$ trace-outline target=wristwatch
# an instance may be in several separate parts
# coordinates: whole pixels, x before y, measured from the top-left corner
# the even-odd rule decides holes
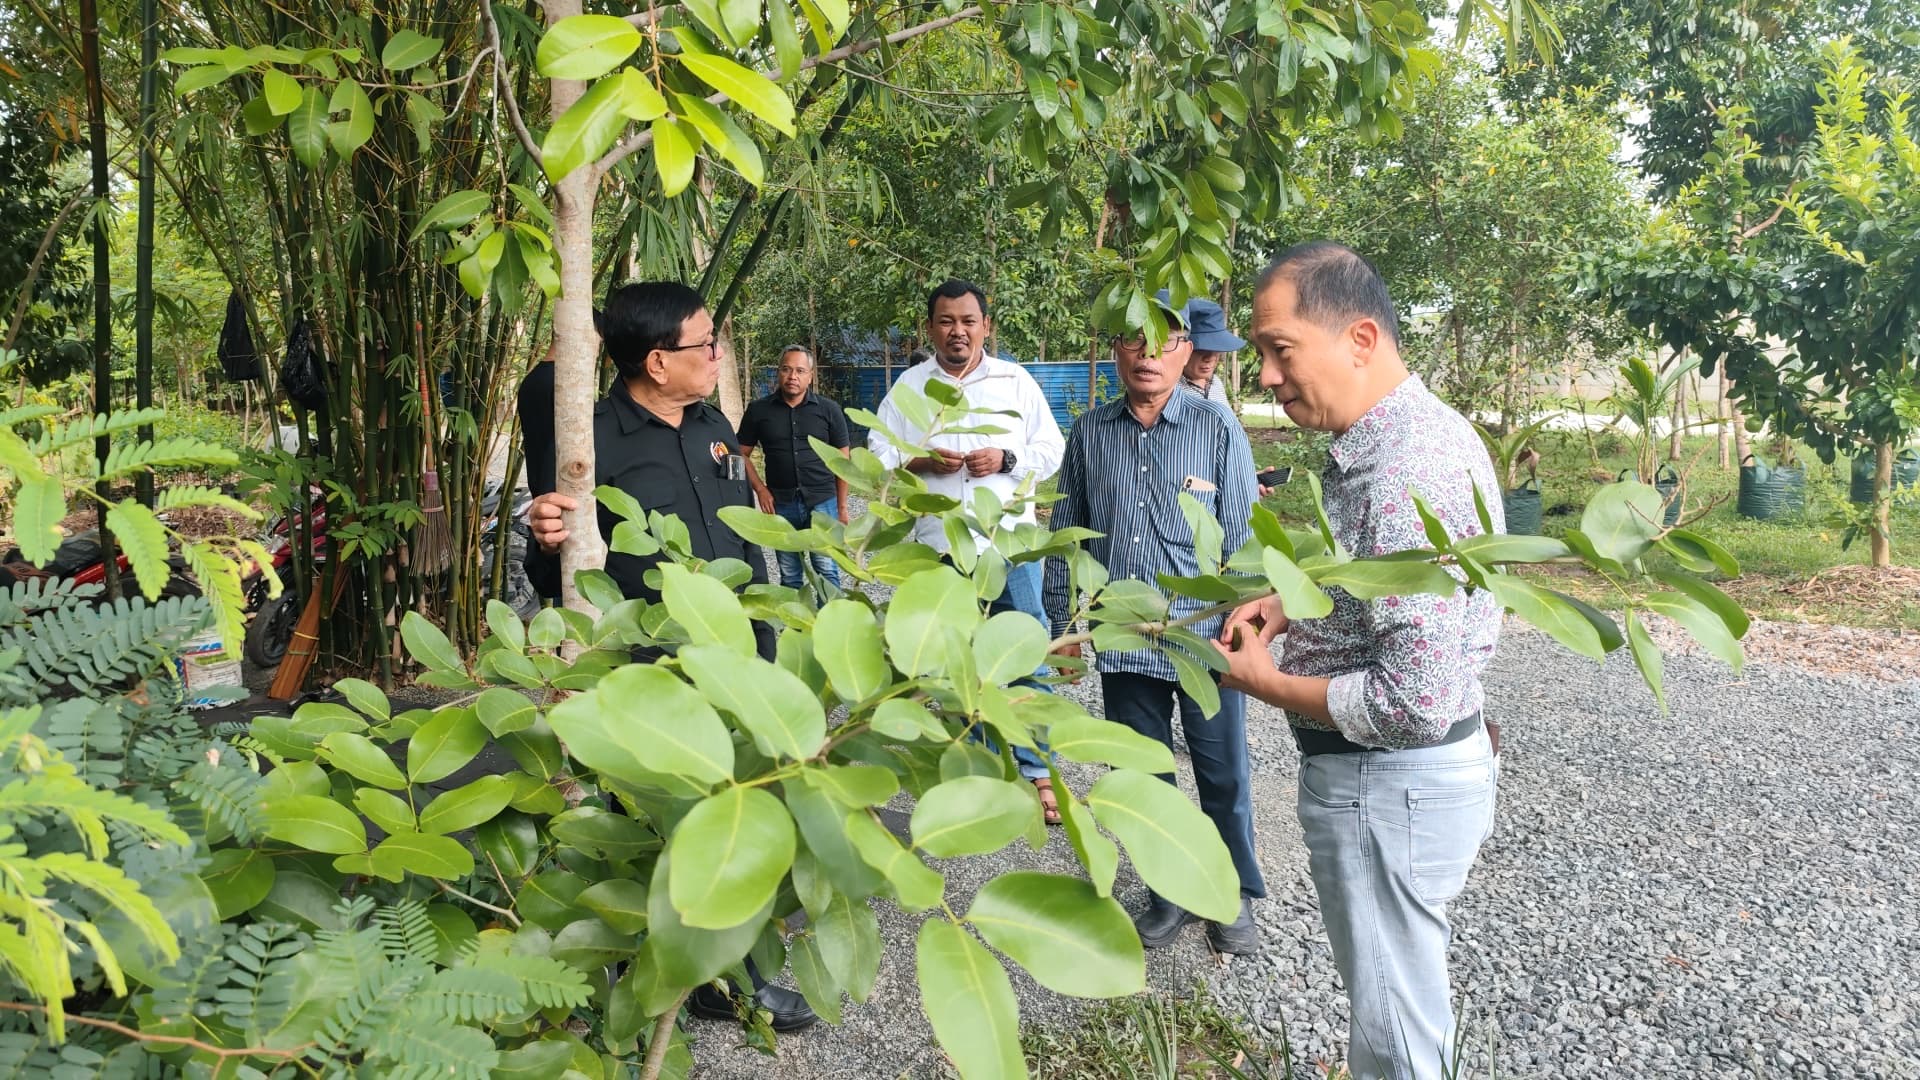
[[[1008,474],[1012,472],[1016,466],[1017,462],[1017,458],[1014,452],[1003,450],[1003,460],[999,472],[1003,474]]]

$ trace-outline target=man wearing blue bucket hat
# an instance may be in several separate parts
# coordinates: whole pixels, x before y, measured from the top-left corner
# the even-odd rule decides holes
[[[1245,347],[1246,341],[1232,333],[1227,327],[1225,313],[1218,303],[1203,297],[1190,299],[1187,309],[1191,324],[1189,330],[1193,350],[1183,372],[1183,381],[1187,386],[1211,400],[1230,407],[1224,379],[1217,377],[1217,369],[1223,360]]]

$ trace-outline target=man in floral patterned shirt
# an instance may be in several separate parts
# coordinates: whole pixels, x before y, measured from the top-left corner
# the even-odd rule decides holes
[[[1497,776],[1483,719],[1480,674],[1494,651],[1501,611],[1489,593],[1392,597],[1366,602],[1330,588],[1331,613],[1290,623],[1277,598],[1249,604],[1230,616],[1220,637],[1231,668],[1223,683],[1286,710],[1301,752],[1297,802],[1311,875],[1353,1016],[1347,1064],[1356,1080],[1439,1080],[1455,1036],[1446,962],[1450,931],[1445,905],[1459,892],[1492,826]],[[1473,490],[1499,491],[1489,457],[1469,422],[1433,395],[1399,356],[1397,317],[1383,280],[1365,258],[1338,244],[1315,242],[1288,250],[1265,272],[1256,290],[1250,335],[1262,358],[1262,381],[1295,424],[1334,433],[1324,480],[1326,510],[1337,540],[1355,555],[1379,555],[1429,546],[1411,495],[1417,491],[1454,537],[1480,533]],[[1269,645],[1284,632],[1284,651],[1276,666]],[[1488,509],[1500,529],[1500,503],[1494,498]]]

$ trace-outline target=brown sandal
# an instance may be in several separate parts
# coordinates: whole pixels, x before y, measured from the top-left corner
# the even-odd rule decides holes
[[[1044,821],[1049,825],[1060,825],[1062,821],[1056,794],[1053,790],[1050,778],[1044,777],[1031,780],[1038,793],[1043,809]]]

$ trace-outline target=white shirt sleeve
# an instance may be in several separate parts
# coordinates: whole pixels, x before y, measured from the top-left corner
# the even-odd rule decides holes
[[[895,404],[894,389],[890,388],[876,412],[880,425],[900,438],[912,442],[917,442],[924,436],[923,432],[910,430],[904,416]],[[905,464],[908,457],[877,428],[869,431],[868,448],[889,469],[899,468]],[[896,382],[895,387],[906,381],[904,376]]]
[[[1064,458],[1065,440],[1054,417],[1052,408],[1038,384],[1029,373],[1020,369],[1021,381],[1019,411],[1025,422],[1025,445],[1014,449],[1018,459],[1014,471],[1017,476],[1032,475],[1038,483],[1052,477],[1059,469]]]

